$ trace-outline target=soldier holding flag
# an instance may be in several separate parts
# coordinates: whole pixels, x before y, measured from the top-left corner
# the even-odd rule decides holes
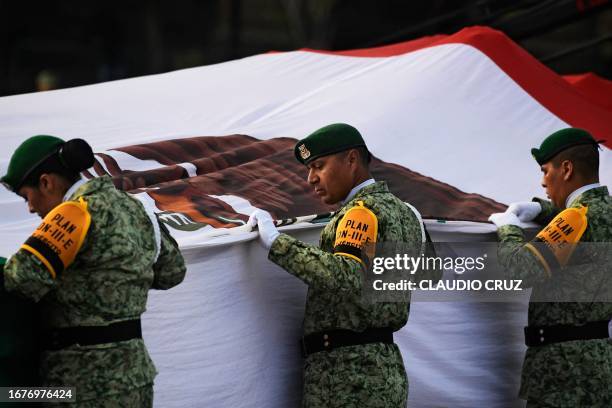
[[[151,407],[153,399],[153,382],[156,372],[142,338],[140,316],[145,311],[148,289],[167,289],[181,283],[185,273],[184,261],[175,242],[153,213],[146,210],[140,202],[116,188],[108,176],[87,180],[81,179],[80,172],[92,166],[94,158],[91,148],[83,139],[66,141],[53,136],[39,135],[28,139],[20,145],[11,158],[7,173],[2,179],[4,186],[25,199],[30,211],[42,217],[42,223],[6,263],[2,277],[5,289],[39,303],[41,311],[41,372],[43,386],[76,388],[77,407]],[[38,322],[23,322],[23,325],[34,325]]]
[[[612,316],[612,303],[596,296],[609,290],[610,265],[596,262],[588,243],[610,244],[612,240],[612,200],[606,187],[599,184],[599,165],[598,142],[584,129],[568,128],[557,131],[546,138],[539,147],[531,150],[543,173],[542,185],[551,201],[539,199],[511,204],[506,212],[491,215],[490,220],[498,226],[499,246],[499,260],[513,278],[519,278],[533,289],[529,306],[528,325],[525,329],[525,342],[528,347],[523,366],[520,396],[528,401],[527,407],[595,407],[612,406],[612,342],[609,329]],[[567,299],[557,302],[542,301],[559,288],[573,294],[583,293],[588,301],[574,301]],[[534,221],[544,226],[533,241],[526,243],[520,224],[527,221]],[[585,250],[578,251],[580,243]]]
[[[304,381],[303,406],[308,408],[361,407],[404,407],[407,401],[408,383],[400,350],[393,340],[393,334],[407,323],[409,308],[408,302],[366,302],[362,296],[362,272],[370,260],[365,246],[386,242],[402,242],[419,248],[426,241],[424,225],[418,212],[393,195],[383,181],[375,181],[369,171],[370,154],[359,131],[350,125],[340,123],[323,127],[297,143],[294,150],[296,158],[308,168],[308,180],[321,200],[328,204],[340,203],[340,207],[322,231],[319,246],[313,246],[278,232],[270,215],[260,209],[252,214],[249,223],[258,225],[261,243],[269,250],[268,258],[309,285],[303,328]]]

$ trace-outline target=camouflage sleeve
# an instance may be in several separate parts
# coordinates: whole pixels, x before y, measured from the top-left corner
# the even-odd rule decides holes
[[[4,267],[4,284],[7,291],[15,291],[37,302],[56,286],[56,282],[52,277],[47,268],[43,265],[41,261],[32,254],[24,250],[20,250],[8,260]]]
[[[153,289],[168,289],[177,285],[182,282],[185,276],[186,270],[184,259],[180,251],[176,242],[172,237],[166,227],[160,222],[161,244],[160,253],[157,262],[153,265],[154,273]]]
[[[525,241],[523,232],[519,227],[512,225],[506,225],[501,227],[497,231],[500,243],[498,249],[498,261],[504,268],[506,274],[509,279],[521,279],[524,287],[530,287],[539,282],[545,281],[548,277],[547,271],[533,253],[525,247]]]
[[[302,242],[288,235],[281,233],[272,245],[268,257],[272,261],[303,281],[308,285],[314,288],[323,288],[330,290],[359,291],[362,285],[362,266],[360,262],[351,258],[326,252],[317,247]]]
[[[541,225],[547,225],[561,210],[553,205],[552,202],[537,197],[533,197],[532,201],[537,202],[542,206],[542,210],[534,220],[537,223]]]

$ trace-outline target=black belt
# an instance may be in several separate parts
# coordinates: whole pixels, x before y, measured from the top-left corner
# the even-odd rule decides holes
[[[393,329],[386,327],[384,328],[369,328],[362,332],[357,332],[349,330],[332,330],[319,332],[308,335],[302,338],[301,343],[302,356],[306,357],[311,354],[323,351],[330,351],[336,348],[374,343],[380,343],[393,344]]]
[[[525,327],[525,344],[529,347],[533,347],[542,346],[555,343],[570,341],[609,338],[608,325],[610,320],[590,322],[579,326],[567,325],[535,326]]]
[[[47,332],[43,338],[42,343],[42,348],[46,350],[59,350],[75,344],[83,346],[87,346],[125,341],[133,339],[142,338],[141,325],[140,319],[135,319],[110,324],[106,326],[82,326],[54,329]]]

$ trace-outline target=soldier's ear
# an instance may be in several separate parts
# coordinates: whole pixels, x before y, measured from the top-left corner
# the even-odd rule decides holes
[[[358,162],[359,157],[359,153],[358,152],[356,149],[350,149],[347,156],[349,156],[347,158],[350,165],[352,165]]]
[[[49,194],[57,194],[57,190],[61,186],[59,178],[61,176],[51,173],[43,173],[39,179],[39,190],[44,193]]]
[[[564,160],[560,165],[563,178],[564,181],[567,181],[573,176],[574,172],[574,163],[569,160]]]
[[[48,191],[52,188],[53,181],[51,179],[50,175],[46,173],[44,173],[40,175],[39,180],[39,184],[38,186],[39,190],[47,192]]]

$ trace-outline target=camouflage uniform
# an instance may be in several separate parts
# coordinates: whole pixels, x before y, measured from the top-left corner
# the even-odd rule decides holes
[[[420,222],[414,213],[400,200],[390,193],[385,182],[377,182],[362,189],[336,213],[322,232],[318,249],[282,233],[274,242],[269,253],[269,259],[305,282],[309,287],[303,329],[305,335],[332,329],[345,329],[362,332],[365,328],[388,327],[398,330],[406,324],[409,311],[409,303],[366,303],[361,296],[362,282],[362,266],[357,260],[332,253],[337,228],[345,213],[360,201],[375,214],[378,220],[377,242],[402,242],[418,245],[422,243]],[[402,407],[406,405],[408,383],[400,352],[396,344],[373,343],[369,344],[337,348],[329,352],[325,351],[310,354],[305,361],[303,406],[311,408],[318,407]]]
[[[86,201],[91,218],[91,226],[74,262],[55,280],[39,260],[29,252],[20,249],[7,263],[5,269],[5,282],[7,290],[17,291],[41,304],[43,327],[48,329],[81,326],[102,326],[121,321],[140,318],[145,309],[149,288],[165,289],[175,286],[183,280],[185,272],[184,261],[175,242],[162,226],[161,249],[157,262],[153,264],[156,246],[152,224],[140,202],[114,187],[110,177],[94,178],[79,187],[69,200],[77,200],[80,196]],[[41,358],[41,374],[44,386],[75,386],[79,406],[125,406],[124,401],[134,401],[129,406],[150,407],[152,399],[152,385],[156,372],[142,339],[132,339],[127,341],[86,346],[74,345],[55,351],[43,351]]]
[[[612,406],[612,339],[594,339],[558,343],[528,348],[523,366],[520,396],[529,401],[528,406],[579,407]],[[515,225],[506,225],[499,228],[498,233],[501,244],[499,248],[499,259],[513,279],[523,279],[524,287],[532,286],[532,301],[529,306],[528,321],[530,326],[575,325],[612,318],[612,303],[587,302],[533,302],[553,288],[584,286],[595,292],[610,269],[588,263],[566,267],[554,272],[550,281],[544,268],[533,253],[524,247],[525,242],[522,230]],[[580,242],[612,242],[612,201],[606,187],[598,187],[586,191],[574,199],[568,208],[588,207],[587,216],[588,226]],[[549,201],[538,200],[542,206],[542,211],[535,221],[546,225],[561,210],[554,208]]]

